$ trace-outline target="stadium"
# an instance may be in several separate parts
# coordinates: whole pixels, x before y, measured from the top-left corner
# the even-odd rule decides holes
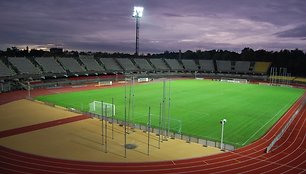
[[[140,23],[144,22],[144,27],[153,27],[156,32],[159,28],[154,22],[153,8],[147,10],[152,14],[146,19],[142,19],[144,7],[135,5],[132,18],[136,25],[136,45],[135,53],[121,53],[116,51],[126,50],[121,45],[133,43],[124,39],[131,31],[122,29],[125,25],[121,20],[119,13],[113,13],[115,7],[111,4],[111,13],[104,13],[102,20],[110,21],[118,16],[121,30],[117,30],[117,23],[110,23],[105,31],[115,30],[108,37],[98,32],[98,36],[108,41],[107,37],[119,38],[120,46],[98,44],[99,49],[111,47],[115,52],[74,51],[58,47],[29,50],[28,46],[22,45],[25,49],[14,47],[0,52],[0,173],[69,173],[73,174],[96,173],[161,173],[306,173],[305,127],[306,109],[306,77],[305,62],[306,53],[298,49],[274,51],[256,50],[246,47],[240,52],[219,49],[190,51],[180,51],[182,46],[197,48],[190,45],[191,39],[181,39],[178,45],[173,44],[178,51],[159,53],[142,53],[141,46],[154,50],[161,46],[168,46],[163,39],[149,40],[148,36],[156,37],[155,32],[144,33],[144,42],[140,41]],[[68,13],[75,15],[83,22],[94,20],[96,3],[84,6],[83,2],[75,1],[75,4],[67,3],[72,7]],[[168,25],[163,23],[164,18],[175,20],[194,19],[200,14],[200,19],[207,19],[202,10],[196,16],[193,12],[197,7],[185,5],[192,8],[192,16],[164,13],[158,17],[161,24],[166,26],[159,34],[170,38],[177,30],[172,27],[170,33],[166,33]],[[54,17],[56,25],[60,26],[56,31],[67,24],[73,25],[66,13],[67,2],[63,2],[64,10],[54,10],[64,17],[65,24],[61,23],[61,19]],[[273,31],[273,35],[281,38],[288,37],[288,31],[293,32],[295,37],[300,34],[299,28],[287,30]],[[77,48],[82,39],[81,32],[86,24],[80,24],[81,31],[76,27],[77,43],[72,43],[73,37],[68,38],[71,48]],[[180,23],[178,34],[188,37],[194,32],[183,31],[185,23]],[[49,20],[41,9],[35,8],[41,13],[34,13],[37,21],[42,15],[45,21]],[[94,35],[86,35],[86,46],[93,44]],[[257,22],[258,27],[254,27],[250,32],[271,26]],[[240,27],[251,28],[248,22],[239,19]],[[38,34],[49,36],[51,29],[40,26],[45,31]],[[80,13],[90,11],[89,17],[73,13],[76,8]],[[50,9],[61,8],[57,3],[47,5]],[[12,10],[15,2],[2,4]],[[219,32],[221,39],[228,40],[225,32]],[[205,35],[204,39],[209,39],[215,31],[210,30],[211,34]],[[217,15],[207,15],[214,19],[223,20]],[[103,2],[105,12],[110,2]],[[212,41],[210,47],[219,47],[217,40],[214,45]],[[39,37],[40,42],[44,42],[45,37]],[[65,36],[62,32],[59,36],[65,40]],[[244,37],[245,42],[252,42]],[[196,22],[200,29],[202,24]],[[201,38],[197,32],[196,39]],[[231,44],[220,44],[225,47]],[[159,7],[158,3],[151,7]],[[196,41],[197,45],[204,43]],[[126,34],[120,36],[121,31]],[[261,35],[255,38],[260,40]]]
[[[225,61],[183,59],[137,58],[96,58],[88,56],[78,58],[52,57],[39,57],[32,59],[24,57],[8,57],[9,67],[5,63],[1,64],[1,76],[6,80],[2,83],[1,106],[2,113],[13,114],[9,117],[2,116],[1,147],[3,163],[9,159],[10,163],[4,163],[5,171],[9,171],[16,167],[14,163],[21,163],[20,170],[30,164],[29,172],[45,170],[44,168],[55,167],[50,172],[62,171],[62,168],[56,170],[56,165],[64,165],[63,169],[79,173],[91,171],[91,167],[98,167],[97,171],[114,173],[126,171],[155,172],[154,168],[158,166],[161,173],[166,172],[171,168],[171,172],[190,170],[203,171],[217,171],[228,166],[254,161],[254,165],[266,164],[258,170],[265,170],[273,165],[277,169],[282,168],[293,173],[305,171],[302,166],[294,168],[290,165],[269,161],[280,155],[284,155],[279,159],[295,158],[290,164],[298,166],[303,164],[304,158],[303,141],[296,141],[302,138],[305,113],[305,91],[303,85],[295,83],[292,79],[284,74],[279,75],[267,74],[271,68],[271,62]],[[50,148],[38,150],[40,146],[35,145],[35,137],[40,141],[46,136],[50,136],[43,146],[50,144],[57,148],[59,144],[50,142],[55,141],[52,128],[59,126],[64,127],[76,122],[81,125],[75,125],[72,130],[79,132],[82,142],[68,142],[58,140],[61,146],[69,148],[77,144],[85,147],[86,142],[91,149],[90,141],[95,141],[101,154],[117,153],[120,157],[113,158],[109,157],[103,158],[101,163],[91,162],[100,157],[90,157],[79,158],[74,155],[59,155]],[[165,145],[176,140],[180,141],[175,143],[187,144],[186,148],[213,148],[208,152],[192,152],[195,156],[182,155],[178,157],[165,154],[174,152]],[[44,109],[57,108],[45,112],[69,112],[68,116],[55,116],[42,118],[39,114],[35,117],[33,109],[26,110],[25,106]],[[95,119],[96,132],[99,136],[92,137],[81,132],[85,125],[80,124],[89,118]],[[73,165],[84,166],[92,166],[85,170],[79,170]],[[71,139],[71,132],[63,135],[62,139]],[[224,136],[221,141],[221,124],[224,128]],[[40,162],[38,164],[28,163],[28,159]],[[284,154],[286,150],[299,155],[294,156],[290,153]],[[221,119],[227,119],[226,123],[220,124]],[[33,139],[32,143],[26,141],[27,137]],[[132,150],[141,153],[134,156]],[[40,165],[41,161],[45,161],[48,165]],[[137,134],[141,134],[138,139],[132,136]],[[147,161],[150,155],[152,159],[144,163],[138,161]],[[20,81],[9,80],[18,77]],[[25,117],[19,117],[18,114],[25,114]],[[293,129],[298,132],[293,136]],[[135,147],[130,150],[127,145]],[[18,157],[22,155],[22,163]],[[198,147],[187,146],[196,144]],[[74,159],[84,159],[78,162]],[[189,150],[179,148],[175,150]],[[220,163],[220,167],[213,168]]]

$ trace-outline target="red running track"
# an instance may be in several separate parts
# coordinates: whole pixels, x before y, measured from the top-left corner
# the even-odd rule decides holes
[[[265,149],[302,103],[306,95],[303,95],[288,111],[270,130],[267,134],[255,142],[249,145],[231,152],[210,156],[191,159],[171,161],[139,163],[111,163],[93,162],[75,161],[51,158],[20,152],[1,146],[0,147],[0,173],[49,173],[75,173],[73,174],[96,173],[152,173],[156,174],[167,173],[251,173],[306,173],[306,144],[305,140],[306,130],[305,126],[306,112],[306,106],[304,106],[289,127],[281,139],[277,142],[273,151],[269,153],[265,153]]]

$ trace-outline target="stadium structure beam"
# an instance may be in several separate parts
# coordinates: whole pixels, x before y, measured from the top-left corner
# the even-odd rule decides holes
[[[135,17],[136,23],[136,46],[135,55],[138,56],[139,54],[139,21],[143,14],[143,10],[144,8],[139,6],[135,6],[134,8],[133,15],[134,19]]]

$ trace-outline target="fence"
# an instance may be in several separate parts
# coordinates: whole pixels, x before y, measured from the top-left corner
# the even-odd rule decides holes
[[[168,137],[170,138],[174,138],[183,140],[187,142],[187,143],[191,143],[191,142],[200,144],[204,146],[205,147],[209,146],[212,147],[221,148],[221,144],[219,141],[215,141],[204,139],[199,138],[187,135],[185,135],[181,133],[169,132]],[[147,126],[145,125],[137,124],[133,124],[133,128],[140,129],[140,130],[147,131]],[[236,149],[234,145],[226,144],[224,144],[224,149],[228,151],[232,151]],[[95,118],[101,119],[101,115],[87,112],[82,114],[88,115],[92,117],[97,117]],[[159,134],[159,128],[152,128],[151,126],[150,131],[152,133]],[[114,118],[114,123],[121,125],[124,125],[124,121],[119,120]],[[108,122],[112,122],[112,117],[108,117],[102,116],[102,119],[108,121]]]

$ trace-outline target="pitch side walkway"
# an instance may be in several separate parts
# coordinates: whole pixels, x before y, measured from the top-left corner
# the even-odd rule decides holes
[[[52,127],[60,125],[65,124],[72,122],[78,121],[90,118],[90,117],[84,115],[80,115],[78,116],[77,116],[61,119],[47,122],[31,125],[23,127],[12,129],[7,130],[3,131],[0,132],[0,138],[2,138],[15,135],[29,132],[41,129]]]

